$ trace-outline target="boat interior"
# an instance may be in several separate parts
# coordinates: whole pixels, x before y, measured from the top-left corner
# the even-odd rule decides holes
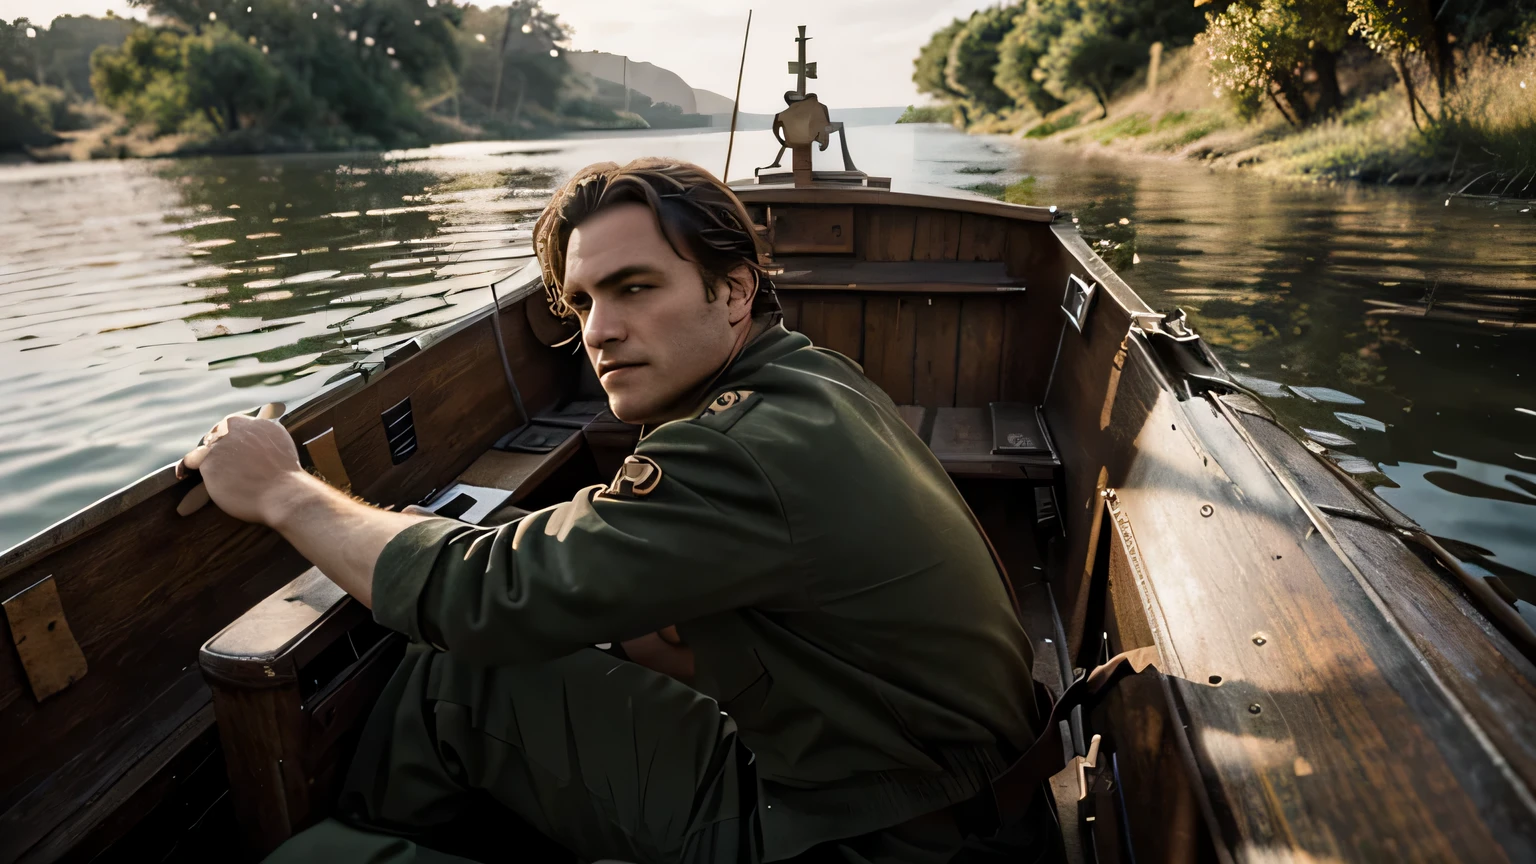
[[[1073,766],[1050,782],[1069,860],[1232,860],[1232,849],[1299,850],[1319,856],[1406,848],[1451,851],[1516,849],[1530,813],[1512,806],[1536,759],[1514,713],[1536,704],[1529,661],[1418,553],[1370,522],[1321,516],[1311,500],[1363,512],[1358,494],[1233,385],[1181,316],[1153,313],[1053,209],[1015,206],[964,195],[911,194],[846,179],[795,185],[761,182],[736,188],[764,236],[787,326],[860,363],[950,472],[1004,561],[1035,649],[1035,678],[1054,695],[1113,653],[1155,645],[1161,673],[1125,680],[1087,723],[1075,716],[1067,743]],[[193,484],[164,469],[0,557],[0,589],[17,649],[0,658],[0,861],[257,858],[330,811],[361,725],[404,645],[270,531],[237,522],[211,506],[180,515]],[[497,303],[458,323],[379,353],[281,417],[311,469],[331,483],[380,506],[416,505],[481,525],[507,521],[611,478],[639,433],[612,416],[568,324],[550,315],[535,266],[499,284]],[[1481,740],[1449,727],[1473,721]]]

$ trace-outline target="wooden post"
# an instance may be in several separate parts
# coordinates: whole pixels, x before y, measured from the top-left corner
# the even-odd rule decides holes
[[[1148,96],[1155,96],[1157,88],[1163,46],[1161,42],[1154,42],[1151,46],[1149,63],[1147,75],[1147,83],[1146,92]]]

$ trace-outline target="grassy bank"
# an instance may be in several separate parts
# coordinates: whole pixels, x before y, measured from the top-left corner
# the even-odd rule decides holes
[[[1419,94],[1426,109],[1415,119],[1393,70],[1377,57],[1361,53],[1346,58],[1339,71],[1344,104],[1334,116],[1298,128],[1274,105],[1266,104],[1253,118],[1244,118],[1215,92],[1203,51],[1196,45],[1166,54],[1156,87],[1148,87],[1145,70],[1120,88],[1104,113],[1095,97],[1083,96],[1045,115],[1022,109],[983,115],[969,125],[970,132],[1005,134],[1156,157],[1199,160],[1213,165],[1248,168],[1280,175],[1395,184],[1446,186],[1452,193],[1536,196],[1536,73],[1536,39],[1511,56],[1497,58],[1482,53],[1465,62],[1460,82],[1442,101],[1431,88]],[[923,119],[934,119],[936,109],[930,109]]]

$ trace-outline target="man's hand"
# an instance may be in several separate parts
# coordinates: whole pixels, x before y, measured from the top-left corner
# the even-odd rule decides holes
[[[670,626],[660,631],[620,643],[631,661],[691,685],[694,677],[694,658],[692,650],[679,638],[676,628]]]
[[[309,478],[300,465],[297,450],[287,431],[280,423],[237,414],[226,417],[205,436],[201,445],[187,454],[176,470],[198,470],[213,502],[226,513],[247,522],[255,522],[274,527],[289,507],[295,490]]]

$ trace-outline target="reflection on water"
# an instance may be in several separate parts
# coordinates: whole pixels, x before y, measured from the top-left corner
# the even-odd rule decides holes
[[[633,135],[541,142],[457,144],[395,154],[232,158],[0,168],[0,390],[11,404],[0,420],[0,548],[8,545],[177,456],[219,415],[273,399],[293,401],[376,348],[448,321],[489,301],[489,284],[527,261],[530,224],[558,179],[592,161],[672,154],[715,168],[724,160],[725,135]],[[1536,356],[1536,218],[1530,203],[1476,201],[1394,190],[1301,185],[1187,165],[1086,156],[1054,147],[907,126],[853,128],[851,146],[861,168],[904,181],[966,187],[981,181],[1072,211],[1089,240],[1155,308],[1183,307],[1209,343],[1291,425],[1302,430],[1431,532],[1462,541],[1527,599],[1535,600],[1536,514],[1536,415]],[[738,136],[734,176],[769,161],[776,148],[764,131]],[[838,168],[836,147],[817,160]]]

